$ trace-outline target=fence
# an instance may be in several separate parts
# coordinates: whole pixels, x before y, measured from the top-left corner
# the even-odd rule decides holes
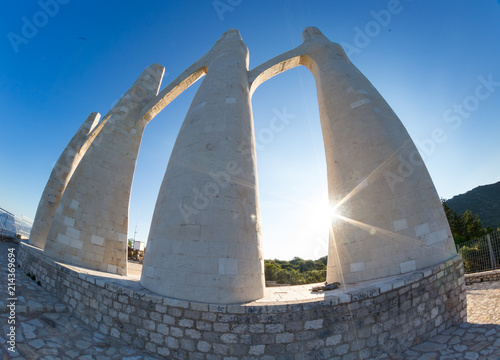
[[[0,238],[13,238],[17,237],[24,238],[29,238],[30,232],[33,224],[33,220],[29,218],[24,216],[18,217],[2,208],[0,208]]]
[[[500,231],[496,231],[482,237],[462,243],[457,245],[457,252],[462,254],[463,261],[466,274],[481,272],[492,270],[500,269]]]
[[[19,217],[15,216],[15,218],[17,233],[21,238],[25,239],[29,238],[32,226],[33,226],[33,220],[23,215],[23,216]]]

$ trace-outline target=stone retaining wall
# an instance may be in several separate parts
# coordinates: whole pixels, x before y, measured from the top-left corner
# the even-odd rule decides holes
[[[493,271],[478,272],[480,273],[465,274],[465,279],[466,285],[469,285],[475,283],[487,281],[495,281],[500,280],[500,270],[491,270]]]
[[[35,274],[41,285],[68,304],[75,316],[103,333],[123,340],[153,354],[174,359],[205,360],[272,359],[372,359],[384,354],[398,353],[447,329],[466,320],[466,302],[462,260],[458,257],[424,271],[417,271],[369,288],[340,293],[321,301],[268,304],[218,305],[177,300],[157,295],[141,287],[137,281],[87,274],[53,261],[35,248],[21,243],[18,257],[23,271]]]

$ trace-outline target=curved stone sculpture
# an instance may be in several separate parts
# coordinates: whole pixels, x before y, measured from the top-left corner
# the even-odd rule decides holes
[[[224,34],[195,68],[206,67],[206,75],[192,102],[175,143],[160,191],[154,213],[147,245],[141,283],[145,287],[160,294],[186,300],[194,300],[215,303],[238,303],[261,298],[264,293],[264,277],[259,215],[255,150],[248,78],[248,51],[237,30],[230,30]],[[240,148],[245,144],[249,144],[245,150]]]
[[[304,31],[305,44],[311,43],[307,52],[311,62],[308,66],[315,76],[326,157],[330,201],[337,207],[338,216],[333,223],[328,256],[327,281],[354,282],[404,273],[444,262],[457,254],[444,210],[429,174],[413,142],[399,119],[375,88],[349,60],[340,45],[330,42],[315,27]]]
[[[258,85],[279,73],[299,65],[305,65],[315,77],[327,166],[329,199],[337,214],[332,222],[328,255],[327,282],[339,281],[349,283],[404,273],[441,263],[456,255],[456,250],[446,216],[429,174],[413,142],[399,119],[375,88],[350,61],[341,46],[328,40],[317,28],[309,27],[303,32],[303,44],[295,49],[276,57],[250,71],[251,93],[255,91]]]
[[[89,115],[67,146],[55,164],[40,200],[31,232],[29,242],[35,246],[44,249],[46,240],[52,221],[65,189],[68,183],[94,137],[90,136],[97,124],[100,118],[100,114],[95,112]]]
[[[164,71],[163,65],[154,64],[147,68],[105,117],[99,127],[99,131],[67,185],[57,210],[46,241],[45,253],[52,258],[70,264],[123,275],[127,275],[127,243],[129,199],[135,165],[142,136],[147,120],[141,119],[139,115],[144,106],[157,95]]]
[[[153,291],[182,299],[229,303],[253,300],[263,295],[256,280],[263,275],[256,266],[261,256],[259,227],[249,226],[247,219],[253,219],[259,224],[258,198],[251,202],[241,193],[231,194],[231,174],[223,165],[236,169],[243,164],[250,165],[238,151],[238,143],[254,144],[254,133],[235,133],[242,130],[227,124],[246,124],[251,115],[246,108],[234,111],[232,104],[245,104],[259,85],[277,74],[299,65],[305,65],[315,76],[326,155],[330,203],[337,208],[338,216],[333,220],[329,249],[327,281],[353,282],[399,274],[441,263],[456,255],[446,217],[429,175],[413,143],[401,122],[376,90],[349,60],[340,45],[330,42],[316,27],[304,30],[302,45],[270,60],[249,72],[237,65],[243,63],[236,43],[228,41],[230,32],[224,35],[215,46],[194,68],[206,67],[209,74],[198,91],[176,141],[160,192],[153,219],[141,284]],[[258,186],[252,175],[247,175],[238,181],[255,190]],[[258,251],[235,252],[228,255],[227,248],[242,246]],[[238,211],[223,203],[230,200],[232,204],[239,204]],[[255,168],[253,164],[243,174],[255,174]],[[234,286],[228,285],[231,280],[239,279]],[[235,219],[241,222],[235,227]],[[224,66],[215,67],[224,61]],[[242,262],[251,265],[242,267]]]
[[[177,96],[202,76],[206,75],[191,104],[174,146],[157,200],[150,231],[141,282],[144,287],[163,295],[179,299],[212,303],[240,303],[260,299],[264,293],[264,279],[254,131],[250,98],[260,84],[278,74],[299,65],[306,66],[315,77],[327,165],[329,200],[338,213],[332,221],[328,257],[327,282],[351,283],[405,273],[445,262],[457,254],[444,211],[427,170],[404,126],[379,93],[347,57],[341,46],[330,42],[317,28],[305,28],[301,45],[248,71],[248,51],[237,30],[228,30],[209,51],[157,95],[164,68],[158,65],[150,66],[86,139],[85,130],[80,130],[65,151],[72,156],[72,149],[82,148],[75,157],[64,160],[53,173],[40,204],[49,207],[38,213],[34,223],[43,224],[55,210],[47,204],[52,196],[60,199],[47,239],[45,252],[56,259],[72,264],[125,275],[129,196],[136,158],[145,125]],[[42,244],[44,236],[41,232],[32,242]]]

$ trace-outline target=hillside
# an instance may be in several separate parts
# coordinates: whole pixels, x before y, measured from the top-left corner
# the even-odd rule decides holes
[[[446,201],[446,202],[451,209],[460,214],[467,210],[471,210],[473,214],[478,214],[483,226],[485,227],[489,226],[493,228],[497,228],[500,227],[500,182],[496,183],[477,187],[463,194],[457,195]]]

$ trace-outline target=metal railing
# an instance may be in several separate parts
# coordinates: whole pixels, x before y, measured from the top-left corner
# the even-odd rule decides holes
[[[33,224],[33,220],[29,218],[24,216],[18,217],[2,208],[0,208],[0,237],[5,238],[14,238],[18,237],[23,238],[29,238],[30,232]]]
[[[23,216],[19,217],[15,216],[16,227],[17,229],[17,233],[21,238],[25,239],[29,238],[32,226],[33,226],[33,220],[23,215]]]
[[[462,243],[457,245],[457,252],[462,255],[465,271],[467,274],[500,269],[500,232],[496,231],[482,237]]]

